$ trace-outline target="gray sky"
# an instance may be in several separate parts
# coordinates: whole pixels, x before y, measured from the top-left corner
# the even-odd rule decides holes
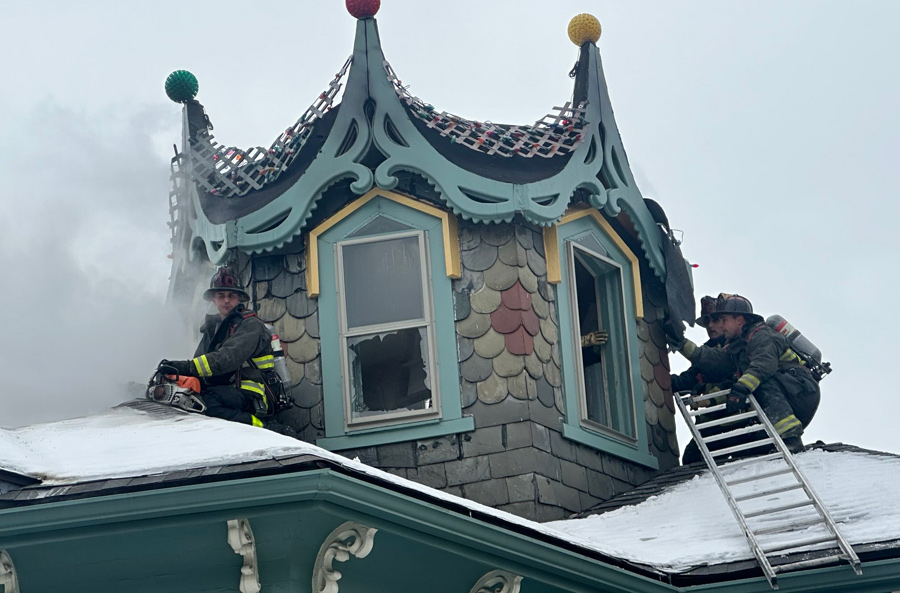
[[[805,437],[900,452],[893,427],[900,411],[893,370],[898,335],[895,269],[898,177],[890,167],[900,154],[900,81],[898,73],[900,2],[738,2],[458,0],[452,3],[384,0],[378,18],[385,54],[411,92],[443,109],[468,117],[510,123],[532,122],[569,98],[573,84],[567,75],[578,53],[565,34],[570,17],[588,11],[599,18],[605,30],[599,44],[620,132],[643,194],[661,202],[674,226],[684,231],[684,253],[694,262],[697,293],[737,292],[751,298],[758,313],[784,315],[821,348],[836,370],[823,383],[822,407]],[[165,97],[162,81],[179,67],[194,71],[218,141],[239,146],[266,145],[301,115],[351,53],[355,22],[339,0],[247,2],[188,3],[180,2],[126,3],[83,0],[77,3],[37,2],[5,3],[0,29],[5,81],[0,87],[0,136],[3,140],[0,261],[8,276],[1,348],[7,384],[0,398],[0,425],[13,426],[89,413],[123,400],[120,383],[146,380],[160,358],[188,356],[183,331],[162,309],[169,268],[167,219],[168,161],[180,136],[180,108]]]

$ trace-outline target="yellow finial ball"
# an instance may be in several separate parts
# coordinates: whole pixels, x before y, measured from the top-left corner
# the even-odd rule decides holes
[[[589,41],[596,44],[601,35],[601,25],[597,18],[592,15],[585,13],[581,13],[572,18],[568,26],[568,35],[570,39],[575,45],[580,46]]]

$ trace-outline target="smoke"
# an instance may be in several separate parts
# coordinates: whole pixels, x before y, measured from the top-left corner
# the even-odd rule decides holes
[[[159,107],[131,108],[95,115],[79,114],[49,103],[35,106],[30,117],[12,124],[6,145],[17,147],[0,161],[0,180],[3,190],[1,218],[5,231],[0,237],[0,269],[6,274],[0,355],[5,377],[0,403],[0,427],[62,419],[96,412],[131,398],[124,386],[130,381],[145,382],[161,358],[183,358],[191,354],[182,322],[164,307],[169,270],[168,191],[168,161],[154,146],[153,138],[173,123],[170,110]]]

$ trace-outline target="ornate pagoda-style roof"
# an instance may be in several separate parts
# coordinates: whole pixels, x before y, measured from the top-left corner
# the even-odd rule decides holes
[[[635,230],[648,264],[659,278],[665,279],[664,238],[635,184],[615,122],[598,49],[599,23],[588,15],[578,15],[570,25],[570,37],[580,47],[573,96],[531,125],[508,125],[469,120],[438,109],[409,93],[383,55],[375,17],[358,18],[353,53],[314,104],[267,148],[242,149],[217,143],[211,132],[212,125],[193,93],[169,95],[184,104],[183,152],[173,160],[173,202],[183,207],[173,224],[181,225],[187,251],[204,247],[210,262],[223,263],[230,248],[255,254],[280,248],[298,236],[327,190],[344,183],[357,196],[375,188],[395,190],[401,176],[417,175],[431,185],[439,200],[460,217],[479,223],[510,221],[517,216],[541,226],[556,224],[577,198],[614,217],[624,210]],[[181,70],[171,76],[191,77]]]

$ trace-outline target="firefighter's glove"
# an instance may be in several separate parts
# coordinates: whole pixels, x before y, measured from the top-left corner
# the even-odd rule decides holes
[[[167,361],[167,366],[170,367],[176,371],[178,375],[187,376],[197,376],[195,367],[192,361],[189,360],[185,361]]]
[[[682,323],[671,319],[665,319],[662,324],[662,328],[664,331],[668,344],[677,350],[681,350],[685,343],[685,329]]]
[[[746,410],[749,406],[749,400],[750,390],[744,385],[740,383],[736,383],[731,387],[731,391],[727,398],[726,405],[726,411],[731,414],[740,412]]]
[[[581,344],[583,348],[602,345],[606,343],[608,339],[608,332],[604,331],[594,331],[582,336],[581,340]]]

